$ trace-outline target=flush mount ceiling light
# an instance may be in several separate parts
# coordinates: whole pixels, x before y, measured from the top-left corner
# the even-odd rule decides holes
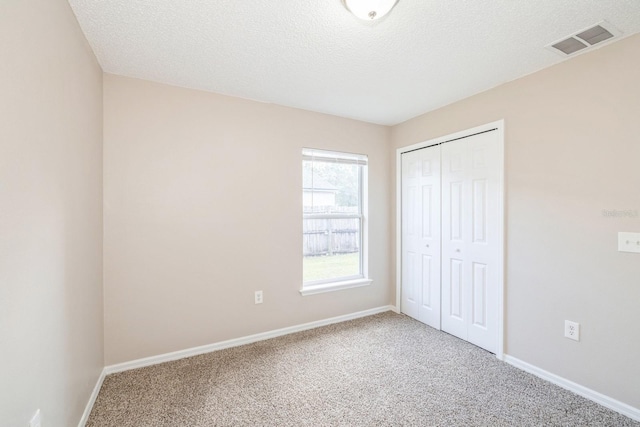
[[[389,13],[397,3],[399,0],[342,0],[345,6],[352,14],[361,19],[370,21],[379,19]]]

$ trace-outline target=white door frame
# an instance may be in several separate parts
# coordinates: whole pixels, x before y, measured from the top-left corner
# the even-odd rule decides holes
[[[498,339],[496,357],[504,361],[504,299],[505,291],[504,287],[505,265],[505,174],[504,151],[504,119],[483,125],[408,146],[396,149],[396,311],[401,312],[402,255],[402,186],[401,157],[403,153],[470,136],[495,129],[498,134],[499,168],[498,197],[499,203],[498,216],[498,240],[502,243],[498,250],[499,271],[498,278],[498,291],[499,297],[497,302],[498,312]]]

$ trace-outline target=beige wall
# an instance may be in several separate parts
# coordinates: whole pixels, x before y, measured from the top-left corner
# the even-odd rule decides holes
[[[506,297],[506,353],[515,357],[636,407],[640,407],[640,309],[640,255],[617,252],[617,231],[640,231],[640,218],[608,218],[602,216],[602,209],[640,209],[640,34],[406,122],[392,129],[392,158],[397,148],[504,118],[506,129],[507,240]],[[562,338],[565,318],[581,323],[581,343]]]
[[[104,82],[105,108],[104,214],[105,222],[105,358],[108,365],[336,316],[389,304],[391,299],[389,276],[390,199],[389,195],[388,128],[325,115],[106,74]],[[370,166],[370,277],[375,281],[371,286],[304,297],[299,294],[302,279],[301,224],[302,190],[301,147],[323,148],[369,154]],[[254,305],[254,290],[264,290],[264,304]]]
[[[102,251],[102,73],[83,35],[67,2],[63,0],[2,0],[0,7],[0,426],[25,426],[37,408],[42,410],[42,426],[63,427],[77,425],[103,366]]]

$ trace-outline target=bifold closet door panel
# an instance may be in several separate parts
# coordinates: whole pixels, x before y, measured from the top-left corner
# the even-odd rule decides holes
[[[499,257],[502,244],[499,231],[500,187],[500,162],[498,132],[493,131],[471,137],[468,142],[471,165],[469,172],[471,212],[470,217],[469,255],[468,263],[469,273],[469,294],[470,302],[467,307],[469,320],[467,341],[494,353],[497,351],[498,337],[499,283],[501,263]]]
[[[442,297],[442,330],[467,341],[467,325],[468,319],[466,306],[468,301],[467,280],[469,273],[465,257],[468,251],[466,238],[469,234],[469,228],[470,222],[467,217],[469,212],[469,182],[466,176],[466,172],[469,168],[469,157],[467,151],[466,139],[444,143],[441,150],[442,160]]]
[[[498,220],[499,198],[499,172],[498,133],[493,131],[442,144],[442,326],[443,330],[493,352],[497,349],[498,292],[499,246]]]
[[[434,146],[402,154],[402,184],[401,188],[402,212],[402,247],[401,251],[402,261],[402,288],[401,311],[410,316],[435,328],[440,329],[440,261],[440,212],[440,146]]]

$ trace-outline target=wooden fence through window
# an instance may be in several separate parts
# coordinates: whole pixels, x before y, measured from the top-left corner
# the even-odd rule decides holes
[[[359,252],[360,248],[360,218],[337,218],[335,219],[303,219],[303,256],[314,256],[343,254]],[[352,213],[357,212],[354,208],[341,208],[340,213]],[[327,210],[313,209],[313,213],[327,213]],[[331,212],[336,212],[334,207]],[[307,209],[304,213],[310,213]]]

